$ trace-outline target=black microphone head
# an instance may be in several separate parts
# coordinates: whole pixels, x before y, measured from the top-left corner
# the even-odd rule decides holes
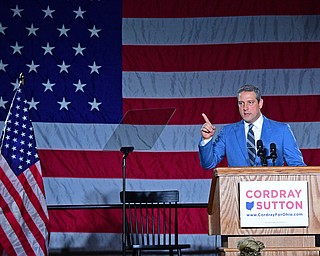
[[[257,143],[257,155],[261,158],[265,158],[266,154],[266,149],[263,148],[263,144],[262,140],[258,140]]]
[[[274,161],[277,157],[276,148],[276,144],[275,143],[271,143],[270,146],[270,156]]]

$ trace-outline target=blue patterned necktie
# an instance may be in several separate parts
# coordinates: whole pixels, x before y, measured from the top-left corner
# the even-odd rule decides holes
[[[254,133],[252,129],[253,128],[253,124],[250,124],[249,126],[249,130],[247,136],[247,143],[248,153],[250,161],[251,166],[253,166],[255,161],[256,154],[255,143]]]

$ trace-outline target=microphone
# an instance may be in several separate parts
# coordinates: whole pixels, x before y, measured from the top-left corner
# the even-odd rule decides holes
[[[257,154],[260,158],[261,164],[262,166],[266,166],[268,165],[267,162],[266,154],[266,150],[263,146],[263,144],[262,140],[258,140],[257,143],[257,147],[258,151]]]
[[[275,143],[271,143],[270,146],[270,157],[272,160],[273,166],[275,166],[275,161],[277,157],[276,149],[276,145]]]
[[[258,140],[257,142],[257,146],[258,152],[257,153],[259,157],[261,156],[263,148],[263,144],[262,140]]]

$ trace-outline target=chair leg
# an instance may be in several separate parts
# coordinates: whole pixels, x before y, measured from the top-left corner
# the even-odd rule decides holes
[[[182,256],[182,254],[181,249],[177,249],[178,256]]]

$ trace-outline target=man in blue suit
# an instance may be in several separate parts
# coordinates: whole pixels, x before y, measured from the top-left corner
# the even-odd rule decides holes
[[[262,115],[261,110],[263,105],[263,101],[260,90],[256,87],[252,85],[244,85],[238,89],[238,102],[239,112],[242,118],[240,122],[224,126],[214,142],[211,137],[215,134],[216,129],[205,114],[202,115],[205,121],[201,129],[201,133],[202,137],[199,143],[199,153],[201,166],[205,169],[212,169],[223,160],[224,157],[227,157],[228,165],[233,167],[240,166],[254,166],[269,165],[282,166],[286,163],[289,166],[305,166],[301,152],[298,147],[294,136],[289,125],[271,120]],[[250,124],[252,124],[252,129],[254,137],[252,162],[250,162],[247,143],[247,138]],[[269,149],[263,147],[263,145],[272,145],[272,150],[271,155]],[[276,154],[273,161],[268,157]]]

